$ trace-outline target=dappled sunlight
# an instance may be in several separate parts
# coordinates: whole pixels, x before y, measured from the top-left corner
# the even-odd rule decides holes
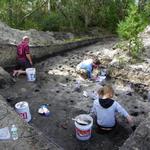
[[[48,72],[49,75],[56,75],[65,76],[69,76],[76,77],[76,75],[75,68],[71,67],[68,65],[63,65],[59,66],[59,67],[54,69],[50,69]]]
[[[130,84],[127,84],[125,85],[121,83],[120,84],[116,84],[115,86],[116,90],[121,92],[122,93],[133,92],[135,90],[132,89]]]
[[[104,54],[102,55],[104,55],[111,58],[115,56],[118,52],[117,50],[107,49],[108,48],[103,48],[102,52],[100,52]]]
[[[54,70],[49,70],[48,73],[50,75],[58,75],[63,76],[61,75],[65,76],[68,76],[70,74],[66,71],[63,71],[63,72],[57,69],[52,69]]]

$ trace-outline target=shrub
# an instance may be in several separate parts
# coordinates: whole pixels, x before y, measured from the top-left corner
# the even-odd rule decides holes
[[[120,37],[125,39],[128,40],[132,38],[133,37],[137,36],[139,32],[143,31],[144,27],[145,28],[147,24],[147,20],[145,18],[144,14],[140,13],[139,14],[138,7],[136,5],[132,5],[129,10],[128,13],[128,15],[123,22],[122,20],[118,25],[118,29],[117,31]]]
[[[43,32],[44,31],[49,31],[47,30],[52,31],[59,31],[62,24],[62,19],[60,14],[51,12],[50,14],[44,17],[41,24]]]
[[[132,57],[137,58],[139,58],[137,57],[141,54],[142,46],[143,46],[142,42],[138,36],[139,33],[146,27],[147,23],[148,23],[146,18],[143,12],[140,13],[138,9],[138,6],[134,5],[131,5],[131,6],[128,11],[128,15],[125,19],[125,20],[120,22],[118,25],[118,29],[117,31],[120,37],[124,39],[129,41],[129,51]]]
[[[131,38],[129,46],[129,51],[131,56],[135,59],[139,58],[140,54],[142,54],[143,45],[142,40],[138,37],[135,37]]]
[[[144,13],[146,17],[147,19],[148,17],[148,21],[150,24],[150,2],[147,2],[144,8]]]

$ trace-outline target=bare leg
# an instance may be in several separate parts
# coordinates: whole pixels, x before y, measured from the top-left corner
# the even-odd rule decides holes
[[[21,74],[26,74],[26,71],[22,70],[18,70],[17,75],[18,76]]]
[[[13,70],[13,77],[15,77],[17,75],[18,71],[19,70]]]

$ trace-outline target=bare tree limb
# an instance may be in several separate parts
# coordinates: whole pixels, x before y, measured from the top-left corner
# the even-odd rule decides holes
[[[48,2],[48,0],[44,0],[44,1],[40,6],[36,8],[31,12],[25,15],[20,22],[20,24],[27,18],[30,16],[39,9],[43,6]]]

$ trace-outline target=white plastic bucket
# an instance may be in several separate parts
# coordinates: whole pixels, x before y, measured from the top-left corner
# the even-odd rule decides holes
[[[34,68],[28,68],[26,69],[27,79],[29,81],[35,81],[36,79],[36,69]]]
[[[27,122],[29,122],[31,119],[31,113],[30,112],[28,103],[24,101],[20,101],[22,102],[19,102],[15,104],[15,108],[16,112],[20,115],[20,117],[26,121]]]
[[[75,122],[76,138],[83,141],[88,140],[90,139],[91,135],[93,122],[93,118],[90,116],[86,114],[82,114],[78,116],[74,119],[76,120],[78,119],[82,120],[86,120],[84,121],[88,120],[89,124],[86,125],[80,124],[76,121]]]

